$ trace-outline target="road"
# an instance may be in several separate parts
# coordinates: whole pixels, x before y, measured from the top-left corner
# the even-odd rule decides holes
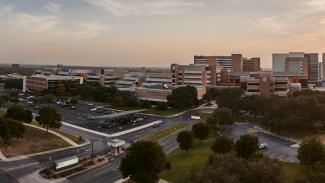
[[[259,132],[260,133],[251,133],[249,134],[257,136],[260,142],[261,143],[265,143],[269,144],[267,149],[262,151],[263,153],[264,154],[271,158],[278,159],[282,161],[296,163],[298,162],[297,157],[296,159],[297,153],[297,149],[290,146],[296,143],[286,140],[270,135]],[[239,139],[241,135],[248,134],[247,129],[253,127],[253,125],[244,123],[237,123],[239,124],[234,124],[231,128],[229,132],[223,132],[223,134],[232,138],[236,140]]]
[[[20,160],[8,163],[9,162],[0,162],[0,181],[1,183],[5,181],[13,182],[42,168],[47,166],[56,160],[75,155],[85,156],[91,153],[91,145],[87,145],[80,148],[74,148],[45,155],[34,156],[25,160]],[[99,183],[104,182],[110,183],[122,177],[117,168],[120,162],[120,158],[109,159],[111,160],[108,164],[81,174],[70,177],[66,180],[73,183]],[[252,134],[258,136],[260,142],[267,143],[269,147],[266,151],[262,152],[270,157],[290,162],[297,162],[296,158],[297,150],[291,147],[292,143],[275,137],[260,133],[258,134]],[[62,126],[60,130],[80,136],[87,140],[91,139],[95,139],[94,144],[94,154],[105,154],[107,151],[106,138],[92,133],[83,131],[67,126]],[[159,128],[162,129],[179,122],[190,124],[188,128],[190,129],[194,121],[189,120],[191,115],[198,112],[196,111],[189,111],[179,116],[169,117],[163,117],[159,118],[162,122]],[[158,130],[157,128],[150,127],[117,137],[124,140],[128,143],[132,143],[141,138]],[[159,140],[158,142],[162,147],[167,154],[179,146],[176,141],[177,134],[174,134]],[[251,125],[242,123],[244,124],[235,124],[230,131],[224,134],[238,140],[239,136],[247,133],[247,128],[251,127]],[[79,115],[71,115],[70,112],[63,113],[63,118],[69,120],[79,121]]]
[[[57,160],[76,155],[83,156],[89,155],[91,152],[91,145],[87,145],[83,147],[74,148],[42,155],[33,156],[26,159],[8,162],[0,161],[0,170],[4,171],[0,175],[0,182],[14,182],[18,180],[24,180],[25,176],[29,175],[40,169],[48,166]],[[122,177],[116,167],[119,165],[119,159],[110,160],[110,163],[99,168],[94,169],[82,174],[71,177],[67,180],[71,182],[103,182],[100,180],[105,180],[105,182],[112,182]],[[99,135],[83,131],[63,125],[60,130],[80,136],[87,140],[94,139],[93,149],[95,154],[106,154],[107,150],[107,145],[106,143],[108,139]],[[151,127],[117,137],[129,143],[133,143],[134,141],[154,132],[158,129]],[[192,125],[192,122],[185,119],[189,119],[192,112],[186,112],[180,116],[172,117],[162,117],[160,118],[162,122],[159,128],[162,129],[178,122],[186,122]],[[167,153],[178,147],[176,140],[176,133],[167,138],[165,138],[159,142]],[[75,111],[66,110],[68,111],[62,113],[63,119],[70,119],[78,122],[79,116],[70,114]],[[33,112],[37,112],[34,108]]]

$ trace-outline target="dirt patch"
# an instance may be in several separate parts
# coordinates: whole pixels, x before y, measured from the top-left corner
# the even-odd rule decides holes
[[[247,128],[247,132],[250,133],[256,133],[258,131],[254,128]]]
[[[4,144],[2,140],[0,140],[0,148],[4,156],[8,157],[8,158],[21,155],[25,155],[52,150],[60,148],[68,147],[69,145],[68,143],[56,136],[49,133],[47,133],[38,129],[26,126],[25,125],[26,130],[25,131],[24,137],[21,139],[11,139],[10,142],[11,143],[9,146]]]
[[[323,135],[317,135],[317,136],[324,145],[325,143],[325,134],[321,134]]]

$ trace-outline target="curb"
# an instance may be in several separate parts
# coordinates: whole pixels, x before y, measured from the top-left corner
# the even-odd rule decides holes
[[[58,133],[51,130],[48,130],[49,134],[50,133],[60,138],[68,143],[72,146],[76,147],[79,145],[70,139]],[[38,129],[43,131],[47,131],[45,128],[40,127],[33,125],[24,123],[25,126],[27,126]]]
[[[79,126],[64,122],[63,123],[62,121],[63,125],[80,130],[94,134],[105,137],[109,138],[114,137],[112,138],[117,137],[131,133],[146,128],[150,127],[158,123],[162,123],[163,122],[159,120],[157,121],[156,121],[140,126],[127,130],[112,134],[108,134],[85,128]]]
[[[58,182],[63,181],[73,176],[74,176],[84,173],[88,171],[90,171],[94,169],[99,168],[109,163],[109,161],[107,161],[107,162],[97,166],[92,167],[92,168],[80,171],[62,178],[54,179],[47,179],[41,176],[39,173],[39,172],[44,169],[41,169],[36,171],[40,180],[48,182],[52,182],[54,183]]]
[[[297,144],[300,144],[301,142],[301,141],[296,139],[290,138],[275,134],[265,130],[262,128],[258,126],[253,127],[256,129],[257,129],[257,133],[259,133],[259,132],[267,134],[287,141],[293,142]]]
[[[37,153],[30,154],[19,156],[14,157],[10,158],[3,159],[1,160],[7,162],[20,160],[27,159],[27,158],[39,155],[43,155],[53,153],[75,148],[80,147],[82,147],[90,144],[90,142],[88,141],[75,147],[73,146],[57,149],[52,150],[48,151],[41,152]]]

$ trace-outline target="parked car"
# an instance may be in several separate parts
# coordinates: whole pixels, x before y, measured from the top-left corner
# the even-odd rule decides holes
[[[28,106],[33,106],[34,104],[34,102],[30,101],[28,101],[26,102]]]
[[[95,108],[91,108],[90,111],[92,112],[96,112],[97,110],[96,106]]]
[[[268,147],[267,143],[261,143],[259,146],[260,151],[261,150],[269,148]]]
[[[87,120],[94,120],[94,117],[90,115],[88,117],[87,115]]]

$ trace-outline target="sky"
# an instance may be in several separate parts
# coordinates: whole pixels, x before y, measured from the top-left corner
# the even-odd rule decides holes
[[[149,67],[160,66],[167,67],[172,63],[188,64],[193,62],[193,55],[229,55],[233,53],[241,53],[246,57],[261,57],[262,68],[271,68],[272,53],[294,51],[317,52],[325,52],[325,0],[0,0],[0,63],[43,64],[83,65],[104,66],[145,66]]]

